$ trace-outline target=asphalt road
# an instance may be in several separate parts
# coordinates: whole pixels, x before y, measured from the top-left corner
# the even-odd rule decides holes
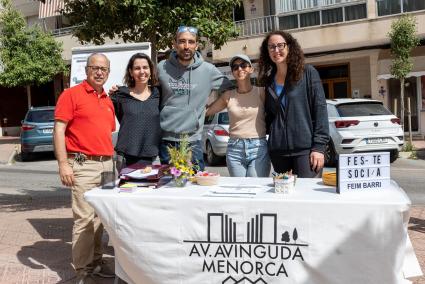
[[[61,185],[58,175],[57,164],[52,155],[39,155],[33,161],[27,162],[20,162],[18,161],[14,164],[9,166],[5,165],[0,165],[0,197],[5,195],[14,194],[25,194],[31,196],[41,196],[45,195],[52,196],[58,196],[69,195],[69,191]],[[409,159],[400,158],[391,165],[391,177],[404,189],[414,205],[425,205],[425,159],[413,160]],[[218,172],[223,176],[228,176],[228,172],[224,164],[217,167],[206,167],[210,171]],[[332,168],[328,168],[324,170],[332,170]]]

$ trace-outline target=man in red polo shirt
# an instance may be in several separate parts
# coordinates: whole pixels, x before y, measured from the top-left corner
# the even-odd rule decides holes
[[[87,191],[101,184],[101,177],[103,172],[111,172],[113,168],[112,157],[114,152],[112,142],[111,135],[115,128],[115,117],[113,105],[110,99],[103,90],[103,86],[108,78],[110,67],[110,62],[104,54],[91,54],[87,60],[86,71],[87,79],[80,84],[66,90],[60,96],[56,106],[55,115],[54,140],[55,152],[59,167],[59,172],[62,183],[72,188],[72,207],[74,222],[72,237],[72,263],[77,275],[77,284],[94,283],[93,273],[102,277],[114,277],[114,273],[102,261],[102,239],[103,227],[93,208],[86,202],[83,195]]]

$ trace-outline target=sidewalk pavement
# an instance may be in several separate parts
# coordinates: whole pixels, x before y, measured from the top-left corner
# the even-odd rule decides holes
[[[29,283],[65,283],[70,284],[75,282],[74,274],[71,264],[71,246],[72,214],[70,204],[70,192],[65,192],[59,195],[12,195],[0,194],[0,284]],[[425,272],[425,206],[413,206],[409,223],[408,232],[423,272]],[[19,140],[0,137],[0,163],[4,163],[9,157]],[[113,249],[108,244],[107,236],[104,241],[108,261],[113,261]],[[112,284],[114,279],[105,279],[95,278],[99,283]],[[413,284],[425,284],[425,276],[413,280]],[[417,148],[425,149],[425,141],[419,141]]]

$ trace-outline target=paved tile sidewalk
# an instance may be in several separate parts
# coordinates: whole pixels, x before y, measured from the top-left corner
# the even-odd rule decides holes
[[[0,283],[4,284],[25,283],[75,283],[74,272],[71,266],[71,247],[72,213],[70,207],[70,194],[64,194],[60,196],[48,197],[30,197],[26,195],[5,196],[0,195]],[[112,247],[107,247],[106,252],[107,258],[112,261]],[[97,279],[104,284],[113,283],[113,279],[105,280]],[[103,242],[107,246],[107,238]]]

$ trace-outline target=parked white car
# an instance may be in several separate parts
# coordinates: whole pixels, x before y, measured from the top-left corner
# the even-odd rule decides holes
[[[335,99],[331,100],[327,100],[327,106],[329,122],[329,129],[331,138],[326,151],[326,164],[333,165],[336,160],[337,154],[344,154],[360,152],[365,152],[386,151],[390,152],[390,158],[391,162],[395,161],[398,157],[398,153],[401,149],[404,143],[404,137],[399,118],[392,114],[380,101],[367,99]]]
[[[214,115],[205,118],[203,131],[202,136],[202,145],[204,154],[206,154],[206,160],[209,165],[216,165],[222,161],[226,155],[227,148],[227,144],[229,139],[229,118],[227,110],[224,110]]]

